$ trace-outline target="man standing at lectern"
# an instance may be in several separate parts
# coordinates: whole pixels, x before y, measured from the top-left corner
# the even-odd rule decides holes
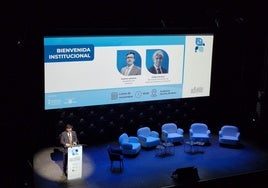
[[[70,147],[78,144],[78,140],[76,132],[73,129],[72,125],[68,124],[67,123],[65,131],[62,132],[60,136],[60,142],[64,149],[63,150],[63,170],[65,174],[66,175],[67,175],[67,171],[68,151],[68,147]]]

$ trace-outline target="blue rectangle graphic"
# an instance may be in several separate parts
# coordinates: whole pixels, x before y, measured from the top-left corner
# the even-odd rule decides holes
[[[79,91],[67,92],[51,93],[45,94],[45,109],[52,109],[72,107],[95,105],[114,104],[135,102],[146,101],[161,100],[182,98],[182,85],[178,85],[174,84],[175,85],[163,86],[154,86],[142,87],[120,88],[97,90]]]
[[[84,45],[50,45],[44,46],[44,57],[45,63],[58,62],[75,62],[86,61],[90,61],[94,60],[94,45],[88,44]]]

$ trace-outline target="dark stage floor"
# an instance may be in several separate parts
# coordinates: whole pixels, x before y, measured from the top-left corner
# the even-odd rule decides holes
[[[122,172],[117,171],[111,172],[110,167],[110,163],[106,149],[106,144],[117,144],[117,141],[105,144],[83,147],[83,160],[82,179],[67,181],[62,172],[62,156],[57,147],[50,147],[44,148],[36,153],[33,160],[34,178],[33,186],[37,188],[60,188],[64,187],[73,188],[103,188],[114,187],[118,188],[167,187],[177,187],[182,184],[174,181],[171,177],[172,172],[179,168],[179,169],[192,166],[197,168],[200,180],[197,184],[206,186],[210,184],[216,186],[218,182],[225,183],[229,182],[232,176],[232,185],[236,185],[236,181],[243,181],[253,185],[261,182],[248,177],[255,177],[254,174],[265,172],[267,176],[268,162],[268,152],[262,147],[258,146],[247,140],[241,140],[241,147],[237,148],[233,148],[223,147],[219,145],[217,135],[211,135],[211,145],[202,148],[201,152],[196,152],[192,154],[185,152],[185,145],[176,145],[174,155],[170,155],[163,157],[157,155],[157,149],[149,150],[142,149],[138,156],[132,158],[124,157],[124,168]]]

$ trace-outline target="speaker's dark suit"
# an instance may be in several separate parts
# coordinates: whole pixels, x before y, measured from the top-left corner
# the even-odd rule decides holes
[[[152,66],[147,70],[150,72],[154,74],[164,74],[169,72],[164,68],[162,66],[160,69],[160,73],[157,73],[157,71],[155,67],[153,66]]]
[[[65,131],[61,133],[60,138],[60,142],[63,147],[63,170],[66,175],[67,171],[67,163],[68,159],[67,156],[68,158],[67,151],[68,153],[68,148],[67,144],[69,144],[68,132],[66,131]],[[72,138],[72,142],[71,145],[76,144],[78,144],[78,139],[77,135],[75,131],[71,131]]]

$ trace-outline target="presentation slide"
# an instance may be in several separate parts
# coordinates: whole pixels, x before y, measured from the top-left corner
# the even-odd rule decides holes
[[[124,103],[184,98],[190,97],[209,96],[213,40],[213,35],[123,35],[121,36],[72,36],[54,37],[50,36],[44,37],[44,73],[45,109],[54,109],[87,106]]]

